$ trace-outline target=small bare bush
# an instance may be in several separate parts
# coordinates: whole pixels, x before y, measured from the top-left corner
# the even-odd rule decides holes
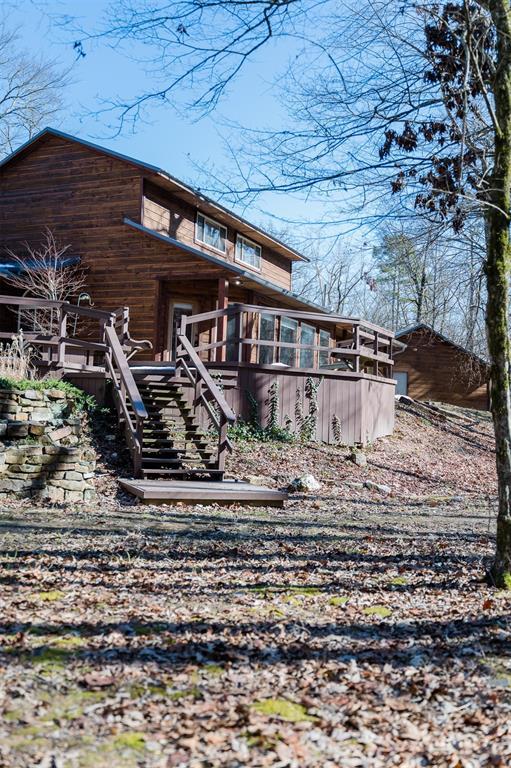
[[[31,348],[25,342],[22,331],[21,331],[13,337],[11,342],[0,343],[0,378],[5,378],[17,381],[33,378],[32,353]]]
[[[34,248],[25,242],[24,247],[26,252],[24,256],[19,256],[8,248],[6,252],[20,271],[5,277],[6,282],[15,288],[24,296],[54,301],[72,302],[79,295],[86,285],[86,273],[79,261],[67,255],[71,246],[59,244],[50,228],[45,229],[40,247]],[[48,309],[16,308],[20,326],[28,331],[51,335],[57,331],[58,314],[56,310]]]

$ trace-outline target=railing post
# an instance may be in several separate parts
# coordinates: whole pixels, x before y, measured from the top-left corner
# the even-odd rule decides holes
[[[58,354],[58,363],[59,367],[65,367],[66,348],[65,339],[67,335],[67,311],[61,306],[59,309],[59,331]]]
[[[377,331],[374,331],[374,341],[373,350],[376,357],[379,353],[379,335]],[[373,372],[375,376],[378,376],[379,371],[378,364],[378,360],[376,359],[373,364]]]
[[[358,324],[354,328],[354,339],[355,343],[354,345],[356,353],[355,360],[355,372],[360,372],[360,328]]]
[[[247,324],[243,322],[243,316],[241,308],[239,308],[235,317],[235,329],[234,333],[236,340],[236,351],[235,360],[239,363],[241,363],[243,358],[243,352],[244,344],[242,343],[245,336],[244,328]]]
[[[135,477],[141,477],[142,459],[142,452],[141,454],[143,443],[143,431],[144,421],[137,413],[136,418],[136,434],[137,444],[136,449],[133,456],[134,472]]]
[[[122,331],[123,337],[122,335],[123,340],[129,337],[129,307],[126,306],[121,309],[123,310],[122,315]]]
[[[219,437],[218,446],[217,467],[222,473],[225,469],[225,455],[227,447],[228,428],[228,424],[225,418],[220,414],[220,422]]]
[[[217,324],[217,341],[222,342],[221,346],[216,348],[216,362],[224,362],[226,357],[226,352],[227,322],[227,316],[225,313],[228,307],[228,295],[229,281],[225,278],[219,278],[218,283],[218,309],[224,312],[218,319]]]

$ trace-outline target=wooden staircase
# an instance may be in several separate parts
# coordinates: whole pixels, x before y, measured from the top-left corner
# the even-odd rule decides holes
[[[106,366],[112,379],[114,399],[120,423],[124,428],[127,445],[132,457],[134,476],[138,478],[161,478],[223,480],[226,450],[233,450],[227,432],[229,424],[235,422],[235,416],[225,399],[220,386],[215,382],[186,336],[179,333],[175,367],[153,365],[130,366],[113,323],[104,328],[107,349]]]
[[[215,446],[212,441],[212,436],[201,429],[195,410],[186,400],[187,379],[179,381],[174,374],[162,374],[138,373],[134,371],[134,378],[148,415],[144,422],[141,455],[140,478],[165,477],[223,479],[223,470],[218,465]]]

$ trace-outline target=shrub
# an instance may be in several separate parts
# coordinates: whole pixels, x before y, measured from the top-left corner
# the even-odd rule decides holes
[[[69,397],[74,399],[77,411],[90,411],[97,408],[97,404],[95,398],[67,381],[60,379],[16,379],[12,376],[0,375],[0,389],[16,389],[22,391],[31,389],[41,391],[52,389],[56,389],[62,391]]]

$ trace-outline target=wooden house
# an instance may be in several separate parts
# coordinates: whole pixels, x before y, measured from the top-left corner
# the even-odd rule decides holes
[[[316,387],[317,413],[315,438],[326,442],[365,443],[392,432],[394,419],[393,333],[360,319],[336,316],[299,298],[292,290],[292,267],[305,257],[268,233],[160,169],[53,129],[46,129],[0,163],[0,249],[18,251],[23,240],[37,246],[47,226],[62,244],[71,244],[70,253],[79,256],[88,273],[88,291],[98,312],[109,312],[117,329],[122,314],[122,338],[145,340],[129,363],[133,376],[173,375],[178,358],[187,343],[204,368],[230,382],[221,396],[236,415],[248,419],[257,406],[262,423],[267,419],[268,391],[278,385],[278,419],[296,430],[299,420],[308,413],[311,390]],[[99,347],[84,360],[84,350],[64,341],[62,331],[51,343],[58,346],[60,366],[67,360],[66,373],[86,388],[101,392],[101,382],[112,375],[107,366],[98,363]],[[13,331],[13,313],[0,315],[3,335]],[[196,405],[197,397],[187,390],[186,399]],[[198,367],[188,361],[189,372]]]
[[[489,380],[489,364],[481,358],[465,349],[425,323],[419,323],[396,332],[396,338],[407,346],[395,357],[394,375],[396,382],[396,393],[407,395],[416,400],[432,400],[464,407],[486,410],[489,406],[488,384]]]

